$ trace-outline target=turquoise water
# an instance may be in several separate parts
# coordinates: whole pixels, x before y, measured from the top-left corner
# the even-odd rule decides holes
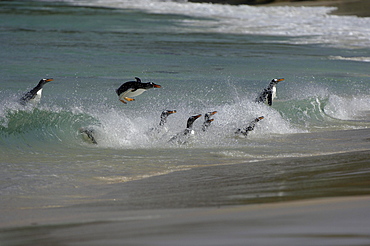
[[[144,1],[116,1],[97,2],[91,1],[0,1],[0,58],[2,76],[0,83],[0,154],[1,158],[0,193],[6,201],[25,195],[47,196],[56,192],[68,193],[78,187],[84,192],[84,187],[129,181],[196,167],[254,162],[285,157],[302,157],[369,150],[370,103],[369,72],[370,51],[369,34],[370,19],[330,15],[331,8],[238,7],[180,2],[158,2],[154,4]],[[149,90],[124,106],[114,92],[122,83],[135,78],[160,84],[163,88]],[[189,116],[208,112],[218,110],[208,132],[200,132],[203,117],[195,122],[196,135],[183,144],[168,142],[171,137],[184,129]],[[35,107],[19,105],[18,99],[45,77],[55,79],[45,86],[40,104]],[[272,107],[253,102],[257,95],[274,78],[286,78],[278,86],[278,97]],[[235,137],[234,131],[259,116],[265,117],[247,138]],[[166,109],[174,109],[178,112],[168,118],[166,132],[150,134],[150,129],[158,125],[161,112]],[[86,142],[79,132],[80,128],[93,128],[98,145]],[[279,18],[268,18],[281,11],[286,14]]]

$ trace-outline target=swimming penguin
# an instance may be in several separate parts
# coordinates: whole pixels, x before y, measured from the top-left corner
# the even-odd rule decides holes
[[[33,89],[28,92],[22,97],[21,96],[20,103],[23,105],[25,105],[30,102],[31,103],[36,104],[40,101],[43,87],[45,84],[54,80],[51,78],[47,78],[49,79],[43,78],[45,79],[41,79],[37,85]]]
[[[280,82],[284,80],[284,78],[280,78],[280,79],[275,78],[269,83],[268,87],[264,89],[256,99],[256,102],[260,103],[263,102],[267,102],[268,105],[271,106],[273,101],[276,96],[276,85]]]
[[[136,81],[130,81],[126,82],[119,87],[116,91],[120,101],[126,104],[127,102],[125,101],[133,101],[136,99],[130,98],[140,95],[147,90],[153,88],[161,88],[161,86],[153,83],[151,82],[146,83],[142,83],[140,78],[136,77],[135,78]]]
[[[195,115],[188,118],[187,122],[187,126],[183,133],[183,135],[194,134],[194,130],[192,129],[193,125],[193,124],[197,118],[198,119],[200,116],[201,118],[201,114],[197,114],[199,115]]]
[[[167,121],[168,116],[172,114],[178,112],[175,110],[166,110],[161,113],[159,126],[164,126],[164,125]]]
[[[206,113],[204,118],[204,122],[202,126],[202,130],[205,131],[206,131],[209,126],[210,126],[212,121],[214,121],[214,119],[209,118],[218,112],[217,111],[214,111]]]
[[[97,144],[97,142],[94,136],[95,131],[93,130],[95,129],[87,128],[80,128],[79,131],[85,141],[90,142],[94,144]]]
[[[249,132],[254,130],[255,126],[256,123],[265,118],[263,117],[265,116],[261,116],[254,119],[254,120],[249,123],[246,127],[241,129],[237,129],[235,132],[235,134],[240,135],[247,136]]]
[[[176,110],[165,110],[161,113],[159,125],[149,129],[150,130],[146,133],[149,135],[156,138],[163,137],[162,134],[166,133],[168,130],[165,126],[165,124],[167,121],[168,116],[177,112]]]
[[[193,135],[195,133],[193,129],[192,129],[194,121],[197,119],[202,116],[200,115],[202,114],[197,114],[199,115],[195,115],[188,118],[186,128],[183,132],[179,133],[171,138],[169,141],[171,142],[175,140],[178,140],[178,143],[186,143],[186,142],[182,137],[189,135]]]

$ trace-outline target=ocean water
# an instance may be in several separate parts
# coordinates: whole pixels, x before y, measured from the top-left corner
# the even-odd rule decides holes
[[[278,163],[283,158],[295,158],[293,163],[281,165],[280,173],[284,167],[324,169],[331,174],[328,179],[339,179],[346,175],[368,177],[369,169],[363,161],[351,167],[359,158],[368,159],[370,140],[370,18],[331,15],[332,7],[256,7],[190,3],[185,1],[160,1],[134,0],[86,1],[71,0],[67,1],[0,1],[0,57],[1,69],[0,92],[0,191],[3,207],[35,207],[59,206],[91,201],[106,194],[106,185],[124,183],[183,170],[195,170],[199,167],[242,164],[253,170],[253,191],[267,192],[283,179],[266,186],[265,169],[262,161],[267,160]],[[148,91],[126,104],[120,103],[115,91],[120,85],[139,76],[144,82],[151,81],[162,86]],[[41,78],[54,78],[44,88],[41,102],[35,106],[23,106],[18,103],[20,97],[36,85]],[[271,106],[255,103],[255,99],[273,78],[285,78],[277,87],[278,97]],[[171,137],[184,130],[188,116],[203,114],[194,124],[195,135],[180,141],[169,141]],[[246,138],[235,136],[234,132],[259,116],[265,116]],[[176,110],[177,114],[169,115],[165,130],[156,131],[162,110]],[[201,131],[204,113],[216,110],[214,120],[206,132]],[[235,197],[244,197],[243,202],[264,202],[263,197],[259,200],[246,189],[244,194],[229,194]],[[80,128],[93,129],[97,145],[87,141],[80,132]],[[313,157],[329,155],[343,164],[332,167],[328,160]],[[269,202],[282,194],[271,192]],[[321,196],[330,196],[331,190],[324,194],[316,191]],[[308,175],[302,182],[308,181],[313,177]],[[359,194],[355,191],[344,194]]]

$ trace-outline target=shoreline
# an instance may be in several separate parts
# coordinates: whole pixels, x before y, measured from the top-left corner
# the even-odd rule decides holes
[[[252,245],[308,245],[320,245],[324,242],[331,245],[364,245],[370,243],[370,234],[367,229],[370,225],[370,219],[368,211],[370,204],[370,196],[353,196],[349,197],[320,198],[269,204],[257,204],[238,206],[196,208],[158,209],[127,211],[120,211],[119,207],[114,208],[101,206],[84,208],[78,207],[52,209],[54,220],[48,220],[47,216],[39,223],[31,223],[27,225],[4,228],[0,229],[0,236],[4,245],[92,245],[119,245],[123,244],[142,245],[238,245],[244,245],[248,243]],[[45,215],[45,211],[41,209],[37,213]]]

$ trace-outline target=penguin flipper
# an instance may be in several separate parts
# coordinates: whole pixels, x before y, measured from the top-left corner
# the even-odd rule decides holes
[[[272,99],[273,101],[272,96],[273,96],[272,92],[269,92],[267,98],[267,102],[269,106],[272,106]]]

